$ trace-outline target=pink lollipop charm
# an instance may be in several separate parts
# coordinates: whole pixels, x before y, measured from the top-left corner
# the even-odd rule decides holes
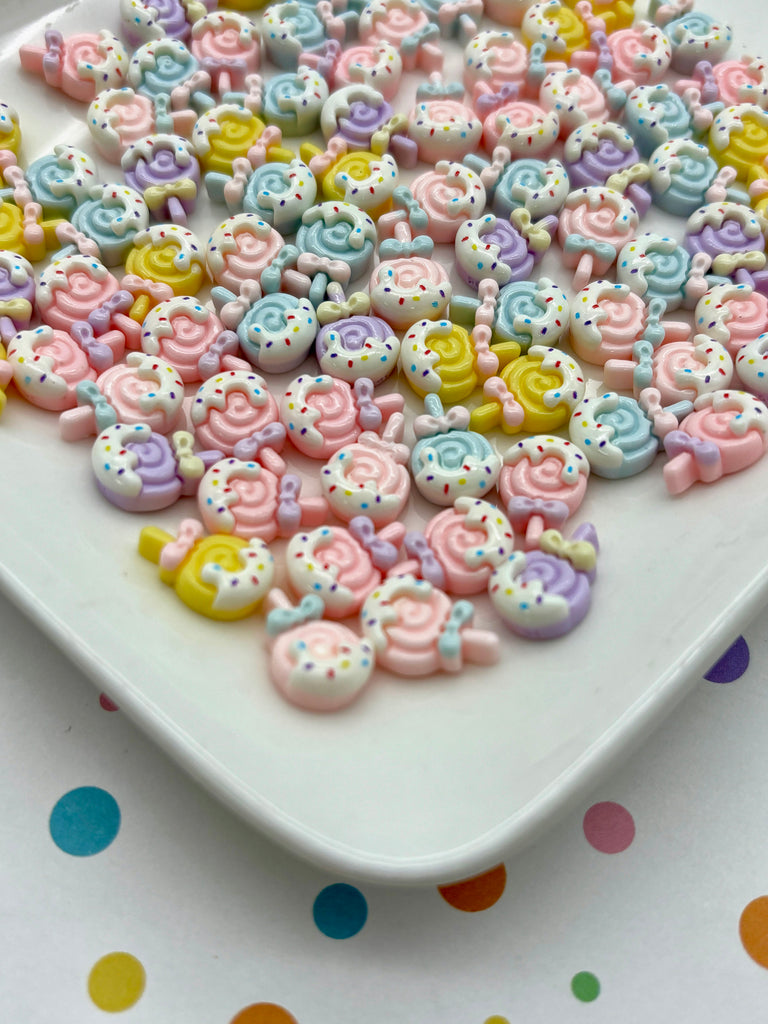
[[[62,91],[79,102],[90,103],[99,91],[122,86],[128,66],[128,57],[122,42],[110,31],[103,29],[96,34],[83,34],[73,35],[65,39],[59,31],[51,28],[45,32],[45,48],[25,44],[20,48],[19,53],[22,68],[44,78],[47,84]]]
[[[439,45],[440,31],[437,25],[431,23],[421,4],[416,0],[371,0],[362,10],[358,27],[361,40],[372,45],[389,43],[400,51],[403,67],[407,71],[413,71],[418,68],[428,73],[441,70],[443,65],[443,54]]]
[[[659,27],[646,21],[638,21],[634,27],[616,31],[607,36],[607,44],[613,61],[612,72],[613,81],[617,83],[629,82],[635,85],[650,84],[662,81],[668,70],[671,62],[672,52],[670,41]]]
[[[512,32],[490,29],[480,31],[467,43],[464,53],[464,66],[463,79],[466,90],[473,96],[473,102],[482,91],[499,92],[504,85],[515,85],[521,90],[526,87],[529,70],[529,50]],[[485,88],[477,91],[480,84]],[[508,0],[501,0],[506,6]]]
[[[407,574],[391,577],[375,589],[367,599],[360,614],[362,632],[374,648],[377,665],[400,675],[411,677],[427,676],[437,672],[459,672],[466,663],[489,665],[496,663],[499,657],[499,638],[494,632],[473,628],[474,608],[470,601],[462,600],[455,603],[442,591],[427,581]]]
[[[530,100],[507,99],[505,88],[498,93],[484,93],[480,88],[474,105],[483,119],[482,136],[484,149],[492,156],[497,147],[503,147],[508,150],[512,159],[526,157],[544,157],[550,153],[560,134],[560,121],[556,110],[546,108]]]
[[[292,605],[285,594],[276,588],[267,595],[267,646],[270,653],[269,675],[280,694],[292,704],[312,711],[336,711],[352,703],[367,685],[374,667],[374,654],[371,644],[340,623],[323,620],[325,606],[322,599],[312,594],[304,596],[297,606]]]
[[[276,431],[278,415],[277,404],[269,392],[264,379],[259,375],[244,369],[235,369],[216,374],[204,382],[191,400],[189,415],[197,439],[208,448],[217,448],[227,455],[250,458],[250,454],[236,450],[239,442],[247,444],[249,453],[254,445],[261,447],[261,460],[277,473],[284,473],[284,463],[277,456],[285,436],[284,431]],[[271,430],[268,444],[260,446],[261,431]],[[268,456],[267,452],[273,452],[275,456]]]
[[[336,90],[351,85],[360,84],[376,89],[385,100],[392,101],[397,94],[402,74],[402,61],[398,48],[389,42],[382,42],[374,45],[370,44],[346,47],[343,52],[343,60],[339,60],[334,67],[333,78]]]
[[[427,215],[430,237],[438,244],[452,244],[462,222],[475,218],[484,209],[486,202],[486,191],[480,176],[461,163],[439,160],[433,170],[420,175],[411,185],[411,193]]]
[[[735,360],[743,346],[768,329],[768,298],[745,283],[736,284],[729,282],[715,285],[705,293],[696,305],[694,322],[696,331],[704,333],[725,346]]]
[[[380,584],[383,574],[397,562],[399,549],[406,529],[401,523],[393,523],[377,533],[371,521],[362,516],[351,520],[348,528],[324,526],[308,532],[296,533],[288,543],[285,554],[288,579],[293,590],[299,596],[315,594],[325,602],[325,613],[329,618],[341,619],[357,613],[370,593]]]
[[[503,455],[503,465],[497,486],[507,511],[510,522],[516,533],[524,534],[524,547],[529,550],[537,546],[543,530],[561,529],[566,520],[578,509],[585,495],[590,471],[589,462],[576,445],[557,436],[533,435],[512,446]]]
[[[483,130],[481,122],[472,109],[456,99],[439,96],[433,99],[423,97],[410,112],[408,134],[417,143],[419,159],[428,163],[449,160],[461,161],[467,153],[475,151]]]
[[[765,404],[745,391],[723,390],[701,395],[694,403],[694,411],[684,418],[678,430],[671,431],[664,438],[665,451],[670,458],[664,468],[664,479],[668,490],[672,495],[681,493],[697,481],[711,483],[725,475],[743,470],[761,458],[768,446],[768,409]]]
[[[237,90],[246,90],[246,76],[258,69],[260,61],[259,33],[253,21],[239,13],[221,10],[210,13],[194,22],[191,32],[190,50],[199,62],[202,69],[209,74],[216,90],[220,95]]]
[[[573,286],[577,289],[584,288],[593,275],[603,276],[615,261],[620,247],[636,234],[640,218],[637,210],[632,202],[620,192],[608,187],[590,186],[570,192],[558,221],[558,238],[563,249],[565,265],[574,268]]]
[[[363,431],[380,432],[392,414],[402,412],[404,405],[403,395],[392,393],[374,398],[372,381],[368,378],[358,378],[353,385],[327,375],[312,376],[304,374],[292,380],[280,403],[280,418],[286,428],[288,438],[299,451],[311,458],[326,460],[343,446],[354,443]]]
[[[634,388],[636,395],[647,385],[659,390],[663,404],[671,405],[681,401],[695,401],[699,395],[728,388],[731,384],[734,366],[732,358],[723,346],[706,335],[698,334],[691,340],[664,343],[654,351],[650,363],[650,376],[643,375]],[[609,382],[609,376],[606,372],[605,382],[608,387],[618,386]]]
[[[155,112],[152,100],[128,87],[101,91],[88,108],[87,124],[98,153],[110,163],[119,164],[126,151],[141,139],[155,130]]]
[[[230,217],[216,228],[208,241],[207,256],[207,266],[211,277],[216,284],[224,287],[237,294],[245,281],[259,280],[264,270],[270,266],[284,245],[283,237],[267,223],[254,214],[242,213]]]
[[[100,432],[91,450],[91,464],[98,489],[107,500],[126,511],[139,512],[159,510],[171,506],[180,496],[193,494],[205,471],[206,462],[220,458],[220,451],[194,455],[193,436],[185,431],[177,431],[170,441],[163,435],[153,432],[146,423],[131,424],[117,423]]]
[[[227,331],[216,314],[194,297],[182,295],[167,299],[155,305],[144,318],[141,329],[141,348],[145,353],[169,362],[185,383],[193,383],[217,374],[228,365],[228,359],[237,354],[239,347],[237,336],[231,331]]]
[[[484,592],[493,569],[508,558],[514,548],[514,534],[508,518],[494,505],[483,499],[462,496],[455,500],[453,506],[435,515],[427,524],[423,535],[414,531],[405,535],[404,547],[412,559],[395,567],[389,575],[401,575],[411,573],[429,581],[450,594],[464,596]]]
[[[74,441],[96,433],[118,422],[130,424],[144,423],[157,433],[168,434],[178,426],[181,418],[185,387],[173,367],[162,361],[139,352],[130,352],[124,362],[113,365],[100,374],[96,381],[81,381],[76,387],[77,408],[65,410],[59,418],[60,433],[64,440]]]
[[[207,470],[197,490],[197,497],[201,518],[211,533],[232,534],[248,539],[258,537],[269,543],[276,537],[291,537],[297,530],[317,527],[327,519],[328,505],[322,497],[300,497],[302,482],[298,475],[290,473],[277,474],[257,460],[258,454],[249,460],[234,457],[218,461]]]
[[[410,455],[409,447],[401,443],[404,422],[402,414],[394,412],[381,435],[373,431],[363,431],[354,443],[346,445],[335,452],[321,470],[320,481],[323,492],[332,511],[337,517],[346,522],[358,515],[367,515],[378,528],[397,520],[405,508],[410,492],[410,476],[407,466]]]
[[[492,575],[488,588],[492,604],[506,626],[517,634],[532,639],[549,639],[564,635],[580,623],[589,610],[598,548],[596,532],[591,524],[582,524],[568,541],[557,531],[549,528],[540,535],[537,549],[525,552],[515,551]]]
[[[94,256],[87,256],[76,253],[52,261],[42,272],[38,281],[36,296],[37,307],[43,321],[53,327],[68,330],[75,321],[87,319],[90,313],[109,302],[120,289],[120,284],[115,276]]]
[[[7,360],[17,389],[27,401],[40,408],[59,412],[75,406],[77,400],[75,390],[77,383],[85,380],[94,381],[97,375],[89,360],[87,348],[80,345],[70,333],[46,325],[17,333],[8,343]],[[103,345],[101,369],[112,360],[112,352]]]

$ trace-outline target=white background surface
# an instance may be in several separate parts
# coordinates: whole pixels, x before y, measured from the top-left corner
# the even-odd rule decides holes
[[[5,766],[0,823],[3,931],[0,1002],[17,1020],[78,1023],[104,1019],[85,993],[88,972],[98,958],[113,950],[129,950],[147,970],[147,990],[128,1020],[227,1021],[250,1002],[273,1001],[288,1008],[301,1024],[359,1021],[481,1022],[498,1013],[511,1020],[754,1021],[764,1014],[768,974],[747,956],[739,941],[738,920],[746,904],[767,892],[764,748],[768,654],[765,616],[745,632],[753,657],[746,675],[726,687],[702,681],[631,761],[582,798],[539,843],[507,861],[506,892],[495,906],[481,914],[463,914],[446,905],[432,886],[410,891],[359,883],[369,905],[369,919],[360,934],[342,943],[327,939],[312,924],[312,902],[325,884],[348,879],[310,868],[261,838],[203,793],[120,714],[102,711],[96,690],[3,599],[0,606],[2,709],[0,734]],[[48,834],[48,815],[61,794],[80,785],[99,785],[115,795],[124,819],[117,839],[103,854],[79,860],[60,852]],[[607,857],[588,845],[581,829],[582,814],[596,800],[617,800],[633,814],[638,834],[627,851]],[[580,1005],[568,990],[571,977],[580,969],[595,972],[603,989],[594,1004]],[[762,4],[745,0],[732,8],[739,25],[759,24]],[[750,544],[736,522],[729,536],[736,546]]]

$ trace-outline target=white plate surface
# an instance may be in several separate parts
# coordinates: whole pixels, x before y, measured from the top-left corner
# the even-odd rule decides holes
[[[11,390],[0,425],[0,491],[2,495],[0,583],[13,600],[145,730],[204,785],[259,829],[294,851],[342,875],[383,882],[444,882],[482,870],[531,840],[568,803],[581,796],[664,716],[761,606],[768,590],[768,532],[765,528],[767,461],[709,487],[698,484],[677,499],[667,496],[662,477],[663,456],[641,477],[610,483],[593,477],[576,522],[595,522],[602,551],[591,613],[579,629],[554,643],[527,643],[504,632],[500,665],[414,682],[380,672],[358,703],[340,714],[317,716],[284,704],[266,677],[262,618],[222,625],[192,614],[157,578],[156,569],[135,553],[139,529],[149,522],[171,529],[196,508],[191,499],[159,515],[128,516],[101,500],[90,477],[89,444],[67,445],[58,438],[57,417],[28,406]],[[0,95],[19,109],[27,163],[61,140],[90,148],[81,107],[17,71],[15,51],[21,39],[41,39],[46,19],[6,30],[0,76]],[[115,23],[99,0],[85,0],[49,16],[66,32]],[[737,39],[747,39],[758,4],[742,0],[731,16]],[[204,241],[217,217],[203,201],[192,225]],[[477,601],[477,624],[495,628],[496,622],[484,598]],[[548,256],[547,272],[563,283],[568,277]],[[119,172],[100,162],[104,180],[119,180]],[[414,526],[425,520],[423,503],[410,513]],[[46,10],[42,0],[23,11]]]

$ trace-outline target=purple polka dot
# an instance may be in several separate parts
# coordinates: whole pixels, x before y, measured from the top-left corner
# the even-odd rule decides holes
[[[730,683],[743,675],[749,664],[750,657],[748,645],[742,635],[738,638],[725,653],[705,674],[705,678],[709,681],[717,683]]]

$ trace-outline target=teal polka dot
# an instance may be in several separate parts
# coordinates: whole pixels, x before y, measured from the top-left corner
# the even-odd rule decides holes
[[[316,897],[313,908],[313,915],[316,926],[326,936],[336,939],[347,939],[357,934],[363,927],[366,921],[368,912],[367,903],[361,892],[353,886],[343,883],[326,886]]]
[[[73,856],[90,856],[101,852],[113,842],[120,828],[121,816],[119,807],[113,796],[99,787],[80,787],[65,794],[57,801],[51,813],[49,826],[52,839],[62,851]]]

